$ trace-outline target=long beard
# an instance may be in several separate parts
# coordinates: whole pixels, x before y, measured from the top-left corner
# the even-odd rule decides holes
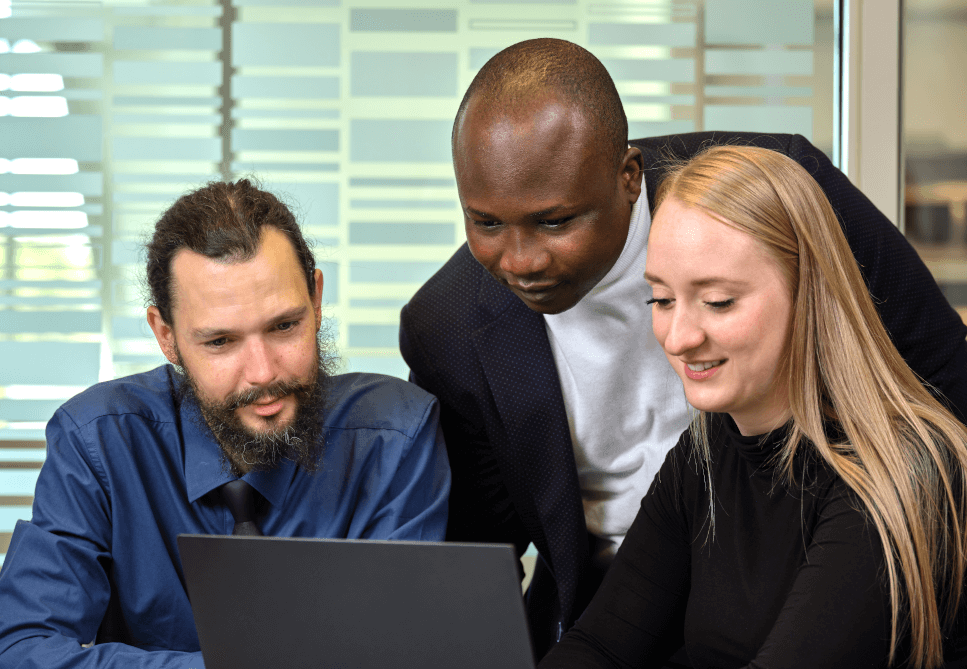
[[[194,402],[200,411],[201,417],[221,447],[223,463],[236,476],[245,472],[272,469],[284,459],[291,460],[304,470],[312,472],[320,468],[325,448],[325,437],[322,426],[333,359],[323,348],[320,336],[316,343],[316,364],[312,378],[305,382],[290,379],[232,394],[220,401],[205,398],[190,371],[181,363],[178,367],[185,380],[179,390],[179,400]],[[265,419],[266,429],[254,430],[245,425],[238,416],[237,410],[266,398],[281,398],[291,395],[297,400],[294,419],[284,424],[273,425],[271,419]]]

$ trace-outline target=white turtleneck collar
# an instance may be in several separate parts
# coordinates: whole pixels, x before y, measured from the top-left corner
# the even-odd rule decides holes
[[[606,276],[578,304],[563,313],[544,316],[567,412],[588,528],[598,541],[595,559],[602,564],[609,562],[636,514],[638,507],[667,451],[672,448],[689,421],[688,408],[680,382],[652,334],[651,309],[646,303],[652,293],[643,278],[651,216],[643,181],[642,194],[632,208],[628,236],[620,256]]]

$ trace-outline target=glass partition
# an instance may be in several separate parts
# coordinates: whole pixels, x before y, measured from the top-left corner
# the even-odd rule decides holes
[[[15,518],[26,517],[43,454],[43,426],[57,406],[74,393],[98,381],[148,369],[164,362],[144,320],[140,245],[158,214],[180,194],[213,178],[253,177],[288,200],[304,224],[326,278],[324,295],[345,370],[408,374],[397,350],[398,311],[410,296],[465,241],[448,147],[451,123],[463,92],[479,67],[500,48],[524,39],[548,35],[578,42],[601,58],[615,79],[627,109],[632,137],[713,129],[800,132],[830,154],[833,146],[833,0],[564,0],[501,2],[490,0],[380,2],[357,0],[105,0],[101,2],[0,0],[0,555],[5,551]]]
[[[963,75],[967,65],[967,0],[907,0],[904,5],[903,46],[903,115],[905,198],[904,215],[906,235],[928,265],[948,299],[967,322],[967,82]]]

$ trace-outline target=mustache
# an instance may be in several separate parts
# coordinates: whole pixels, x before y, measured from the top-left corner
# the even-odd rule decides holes
[[[290,379],[275,382],[266,386],[254,387],[247,390],[231,394],[222,403],[228,410],[232,411],[257,402],[266,398],[274,398],[278,399],[306,389],[311,385]]]

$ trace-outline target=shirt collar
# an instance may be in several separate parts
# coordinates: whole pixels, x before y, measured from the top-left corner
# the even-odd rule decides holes
[[[249,483],[275,507],[281,507],[284,503],[298,470],[297,466],[292,460],[285,458],[271,470],[251,472],[242,477]]]
[[[631,212],[627,237],[621,253],[613,266],[608,273],[592,290],[590,294],[598,293],[623,278],[629,270],[635,269],[644,262],[644,258],[650,226],[651,218],[644,176],[642,176],[641,187],[641,193],[634,205]]]
[[[211,491],[236,478],[223,464],[221,450],[208,427],[204,423],[196,403],[187,399],[182,401],[180,409],[184,448],[185,477],[188,500],[191,504]],[[251,485],[274,506],[281,507],[285,501],[289,489],[298,469],[293,461],[286,458],[271,470],[250,472],[241,478]]]

